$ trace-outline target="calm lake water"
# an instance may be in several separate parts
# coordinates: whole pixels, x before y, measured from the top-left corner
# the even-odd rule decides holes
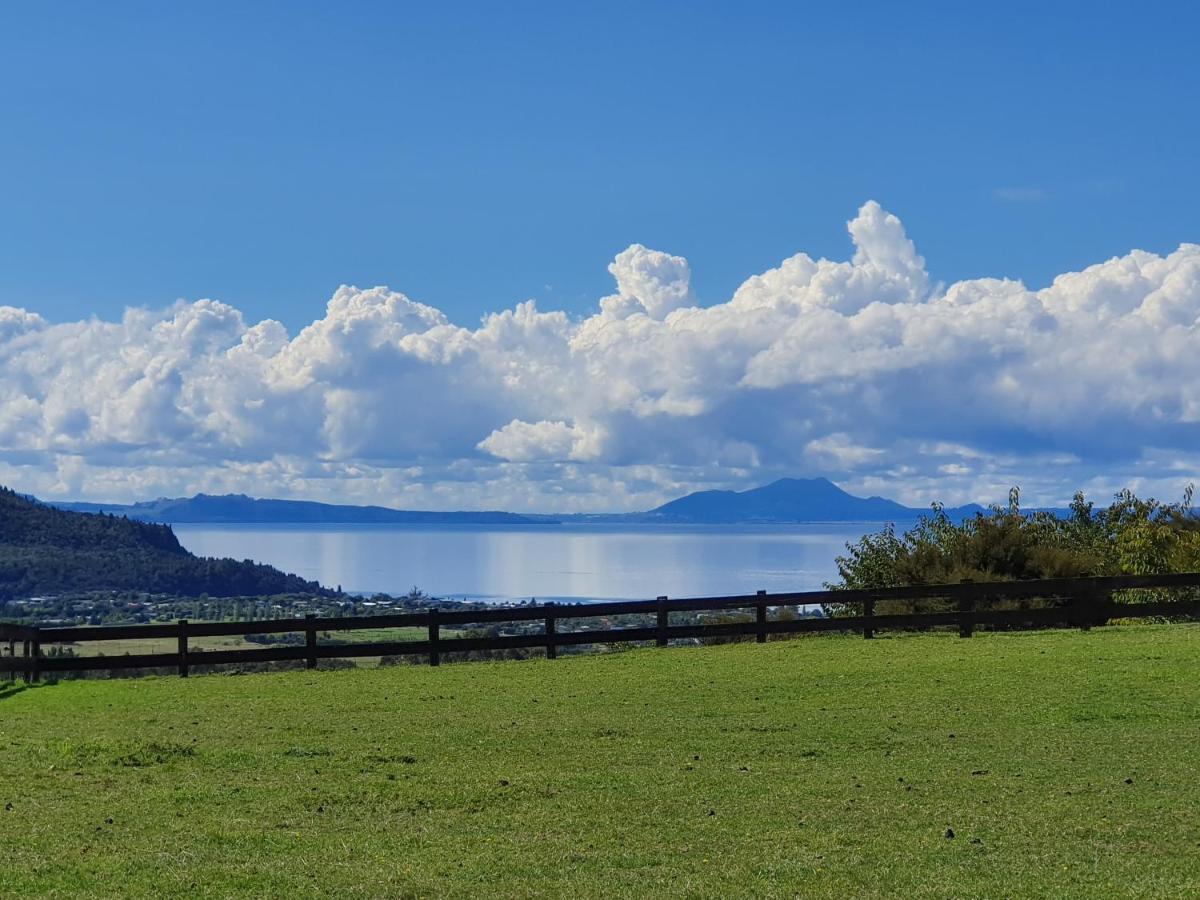
[[[403,593],[415,585],[437,597],[495,600],[538,598],[542,600],[681,597],[819,589],[836,575],[835,559],[846,543],[880,527],[869,523],[846,525],[748,526],[440,526],[177,525],[174,530],[185,547],[198,555],[257,560],[333,588],[340,584],[347,591]]]

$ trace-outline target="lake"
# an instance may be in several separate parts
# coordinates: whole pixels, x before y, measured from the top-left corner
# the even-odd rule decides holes
[[[558,600],[643,599],[663,595],[685,597],[819,589],[836,575],[835,558],[846,544],[881,525],[840,523],[832,525],[753,526],[656,526],[556,525],[552,526],[178,525],[173,527],[182,544],[197,555],[256,560],[345,591],[403,593],[415,586],[437,597],[497,601],[520,599]]]

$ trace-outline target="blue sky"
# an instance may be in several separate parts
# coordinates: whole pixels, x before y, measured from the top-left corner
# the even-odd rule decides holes
[[[1030,504],[1062,504],[1079,487],[1100,499],[1122,486],[1174,497],[1200,470],[1200,195],[1198,14],[1193,4],[780,4],[520,4],[3,4],[0,22],[0,482],[48,496],[111,500],[224,491],[415,507],[604,510],[643,508],[696,488],[753,486],[784,475],[827,475],[852,490],[918,503],[1002,500],[1016,483]]]
[[[318,317],[338,284],[386,284],[440,308],[461,325],[531,296],[578,315],[609,290],[606,262],[633,240],[688,257],[702,302],[725,300],[742,280],[802,248],[814,255],[837,255],[846,243],[839,223],[870,197],[902,216],[940,280],[1000,274],[1042,287],[1054,275],[1138,247],[1164,252],[1195,232],[1200,118],[1188,112],[1200,94],[1195,7],[1190,4],[731,4],[270,4],[7,4],[0,13],[0,89],[5,135],[1,141],[0,302],[36,308],[55,322],[208,296],[230,302],[253,318],[274,317],[295,328]]]

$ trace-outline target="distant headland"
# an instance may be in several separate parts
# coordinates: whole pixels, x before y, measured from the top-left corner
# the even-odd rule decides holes
[[[565,523],[694,524],[798,524],[803,523],[912,521],[927,511],[877,496],[864,498],[852,495],[824,477],[802,479],[785,477],[760,487],[742,491],[713,490],[694,492],[649,510],[634,513],[548,515],[490,511],[424,511],[276,499],[259,499],[240,494],[216,495],[199,494],[188,498],[166,498],[129,504],[46,501],[49,505],[75,512],[104,513],[149,522],[172,524],[431,524],[552,525]],[[945,510],[952,517],[968,516],[982,509],[977,503]]]

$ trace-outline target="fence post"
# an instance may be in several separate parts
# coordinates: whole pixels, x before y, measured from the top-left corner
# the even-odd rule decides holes
[[[656,639],[656,646],[665,648],[668,644],[667,630],[668,626],[668,612],[665,605],[668,598],[666,595],[657,597],[657,629],[658,635]]]
[[[184,678],[188,677],[189,671],[188,650],[187,619],[179,619],[178,624],[179,631],[178,638],[178,654],[179,658],[178,669],[179,676]]]
[[[975,598],[971,597],[961,597],[958,602],[958,612],[959,636],[962,638],[969,638],[973,635],[975,602]]]
[[[873,639],[874,635],[875,598],[869,598],[864,601],[863,616],[864,614],[863,635],[864,639]]]
[[[553,612],[554,602],[546,602],[545,634],[547,639],[546,646],[546,655],[548,659],[556,659],[556,645],[555,641],[556,629],[556,622]]]
[[[32,684],[36,679],[36,664],[34,661],[34,652],[36,628],[30,628],[22,643],[23,653],[23,679],[26,684]]]
[[[1069,606],[1069,617],[1070,623],[1078,626],[1081,630],[1086,631],[1090,630],[1094,621],[1098,618],[1098,614],[1103,603],[1105,592],[1095,590],[1082,592],[1072,597]]]
[[[767,639],[766,627],[767,615],[766,590],[758,590],[756,595],[759,599],[756,602],[756,643],[765,643]]]
[[[36,683],[40,677],[40,667],[39,663],[41,656],[41,649],[40,630],[38,626],[33,626],[31,633],[31,639],[30,662],[31,669],[30,674],[32,683]]]
[[[429,653],[431,666],[438,666],[440,662],[440,626],[437,608],[430,608],[428,612],[429,617],[428,628],[428,640],[430,645],[430,649]]]
[[[309,613],[305,615],[306,623],[305,631],[306,639],[306,668],[311,670],[316,668],[317,662],[316,652],[317,640],[317,636],[315,623],[316,613]]]
[[[10,637],[8,641],[8,655],[15,668],[9,669],[9,680],[14,682],[16,678],[15,657],[15,637]]]

